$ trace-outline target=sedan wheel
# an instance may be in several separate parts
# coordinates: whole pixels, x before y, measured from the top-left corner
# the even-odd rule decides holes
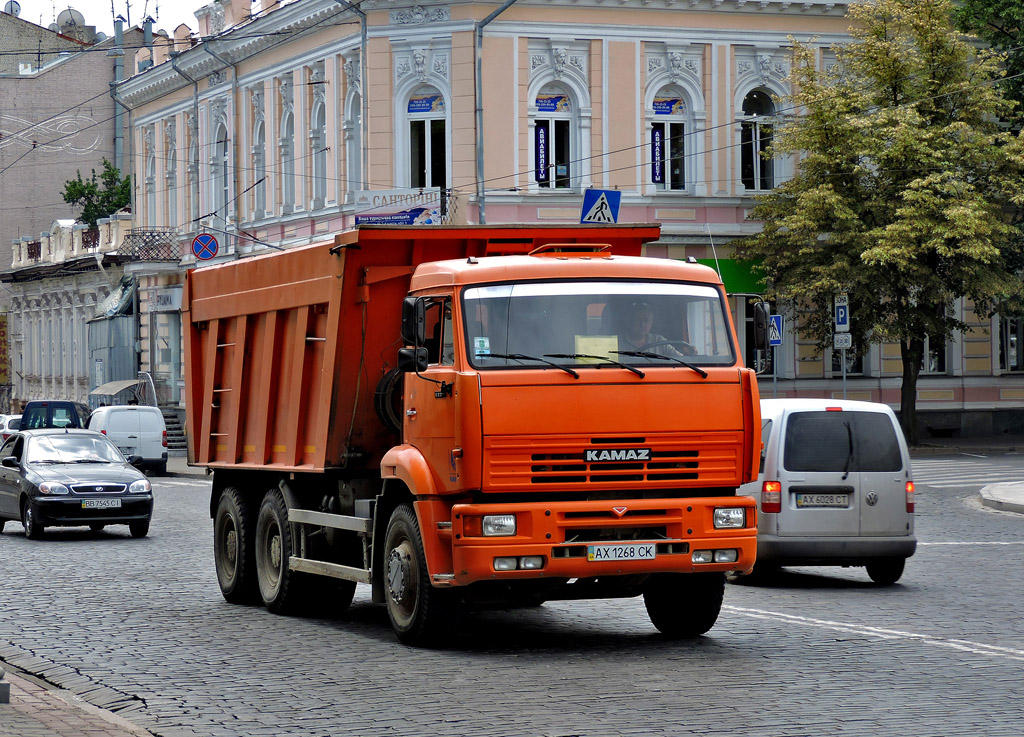
[[[30,502],[26,500],[23,505],[22,510],[22,523],[25,530],[25,534],[28,539],[38,539],[42,537],[44,530],[44,526],[37,523]]]

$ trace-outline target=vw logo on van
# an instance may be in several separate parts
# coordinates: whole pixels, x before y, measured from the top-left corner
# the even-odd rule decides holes
[[[866,501],[869,506],[875,506],[878,501],[878,496],[876,492],[869,492],[865,498]]]

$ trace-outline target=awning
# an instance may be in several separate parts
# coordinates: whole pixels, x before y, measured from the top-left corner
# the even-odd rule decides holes
[[[139,379],[132,379],[130,380],[119,380],[108,382],[89,392],[90,395],[98,395],[113,396],[128,388],[139,385]]]

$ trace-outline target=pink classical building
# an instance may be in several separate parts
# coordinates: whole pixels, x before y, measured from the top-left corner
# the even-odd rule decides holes
[[[217,261],[328,238],[338,231],[376,219],[486,223],[579,222],[585,189],[621,192],[619,222],[661,222],[664,237],[648,247],[648,255],[717,262],[731,294],[743,342],[748,342],[749,299],[762,290],[748,271],[730,259],[730,241],[759,228],[745,217],[756,196],[792,174],[795,160],[762,158],[777,120],[796,112],[784,108],[792,37],[819,45],[821,65],[835,63],[830,47],[848,40],[845,0],[513,0],[498,2],[297,0],[279,3],[220,0],[197,10],[198,36],[184,26],[138,54],[146,69],[120,85],[119,97],[131,111],[136,227],[173,230],[183,255],[175,267],[142,276],[143,362],[179,383],[165,345],[179,345],[174,305],[184,269],[198,265],[191,244],[199,233],[217,239]],[[1011,429],[1024,400],[1019,320],[975,318],[968,305],[960,305],[977,329],[931,349],[920,388],[924,427],[940,432]],[[897,347],[876,346],[862,356],[847,355],[845,383],[840,353],[816,355],[787,322],[773,372],[761,379],[765,395],[846,396],[898,403],[900,365]]]

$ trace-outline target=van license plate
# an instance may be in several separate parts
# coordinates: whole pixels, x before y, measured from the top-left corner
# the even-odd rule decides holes
[[[118,449],[126,458],[129,457],[135,453],[135,449],[128,447],[119,447]]]
[[[639,560],[650,560],[656,558],[656,543],[639,543],[637,544],[593,545],[588,545],[588,561],[616,561]]]
[[[81,502],[83,508],[101,509],[110,508],[120,508],[122,500],[119,498],[112,498],[110,499],[86,499]]]
[[[849,506],[849,495],[845,493],[826,494],[820,493],[796,493],[796,506],[799,508],[822,507],[834,507],[845,508]]]

